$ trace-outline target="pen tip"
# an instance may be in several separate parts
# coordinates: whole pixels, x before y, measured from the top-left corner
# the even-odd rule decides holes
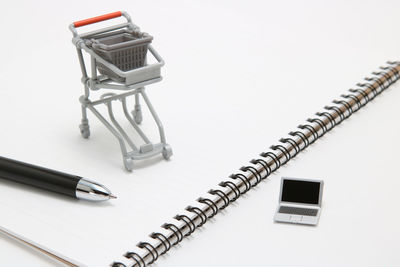
[[[116,199],[118,197],[112,194],[110,194],[109,197],[111,199]]]

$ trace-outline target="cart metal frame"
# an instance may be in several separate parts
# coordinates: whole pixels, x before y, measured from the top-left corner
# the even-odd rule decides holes
[[[81,81],[84,86],[84,94],[79,98],[82,110],[82,118],[79,126],[82,137],[87,139],[90,135],[89,122],[87,114],[87,108],[98,118],[117,139],[119,143],[123,158],[123,163],[127,171],[132,171],[133,167],[133,160],[140,160],[155,156],[161,153],[165,159],[169,159],[172,155],[172,149],[166,142],[164,128],[145,91],[145,86],[162,81],[161,71],[164,61],[161,57],[151,45],[148,46],[148,52],[155,58],[157,62],[152,64],[146,64],[142,67],[127,71],[122,71],[114,65],[102,58],[89,47],[87,45],[86,41],[92,38],[97,38],[117,34],[126,30],[140,30],[139,27],[132,23],[129,15],[124,10],[72,23],[69,27],[73,35],[72,41],[76,48],[81,69],[82,75]],[[140,97],[144,100],[158,128],[160,139],[160,143],[152,143],[139,126],[142,121],[142,110],[140,102]],[[118,99],[122,104],[123,112],[129,123],[142,139],[144,144],[138,147],[123,129],[115,118],[113,110],[113,103]],[[98,22],[118,17],[124,16],[128,22],[81,34],[78,34],[76,28]],[[118,81],[113,80],[106,75],[99,75],[97,67],[97,63],[101,63],[124,80]],[[91,90],[95,90],[108,89],[119,91],[119,93],[109,92],[102,94],[99,99],[93,100],[89,99]],[[107,120],[95,107],[101,104],[107,105],[109,120]],[[132,112],[128,112],[127,101],[127,97],[135,95],[135,106]],[[90,76],[88,75],[82,51],[83,50],[90,55]]]

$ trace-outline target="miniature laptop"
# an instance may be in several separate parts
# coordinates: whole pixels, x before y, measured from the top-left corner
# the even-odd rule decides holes
[[[281,222],[301,224],[316,225],[319,219],[321,211],[321,206],[323,187],[323,180],[316,180],[293,178],[282,177],[279,201],[279,205],[274,218],[275,222]]]

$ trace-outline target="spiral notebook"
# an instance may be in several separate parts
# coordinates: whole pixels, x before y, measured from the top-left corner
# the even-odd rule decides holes
[[[366,78],[363,83],[358,83],[356,89],[351,89],[330,104],[324,107],[323,111],[315,113],[316,117],[308,118],[306,123],[300,125],[293,131],[289,132],[287,136],[279,139],[279,143],[271,146],[269,151],[262,152],[259,157],[251,160],[249,165],[241,167],[239,172],[231,175],[228,180],[223,181],[218,184],[218,188],[209,190],[207,197],[201,197],[197,198],[198,206],[187,206],[184,213],[174,216],[174,223],[166,223],[161,226],[166,231],[154,232],[149,235],[151,242],[144,241],[137,244],[138,249],[134,251],[129,251],[123,254],[125,259],[115,262],[110,266],[117,267],[143,267],[155,262],[159,256],[167,252],[173,246],[181,242],[185,237],[189,236],[198,228],[205,224],[207,220],[217,215],[220,210],[224,209],[239,198],[253,187],[257,186],[260,182],[289,161],[329,131],[359,110],[400,78],[400,62],[388,62],[388,66],[383,67],[377,72],[373,72],[373,76]]]
[[[382,67],[370,77],[366,78],[364,82],[358,83],[356,88],[350,90],[325,107],[285,136],[281,138],[277,144],[270,146],[269,150],[263,152],[238,171],[219,183],[196,200],[197,205],[189,205],[159,228],[154,228],[153,232],[149,231],[148,239],[138,242],[134,248],[130,234],[130,226],[124,232],[125,236],[116,236],[112,232],[108,233],[106,229],[113,229],[106,225],[102,225],[102,220],[93,222],[89,221],[82,222],[82,228],[74,234],[68,228],[68,224],[76,222],[80,218],[70,218],[67,211],[58,213],[59,218],[43,216],[42,220],[33,220],[29,222],[29,226],[23,221],[17,223],[12,220],[13,214],[20,213],[25,213],[27,220],[33,216],[29,211],[25,210],[23,206],[10,208],[7,212],[11,219],[3,218],[3,224],[12,225],[12,229],[20,234],[27,232],[26,228],[33,229],[40,224],[47,224],[51,225],[55,223],[60,226],[56,229],[50,227],[46,233],[34,233],[30,238],[89,266],[138,267],[143,267],[156,262],[158,258],[185,239],[224,209],[284,165],[291,160],[321,137],[367,104],[400,78],[400,62],[389,62],[386,66]],[[99,254],[95,256],[93,261],[89,262],[76,251],[85,251],[89,254],[98,251],[106,252],[107,255]],[[90,225],[96,225],[97,229],[103,229],[97,239],[91,231]],[[129,222],[124,222],[124,218],[116,218],[119,224],[127,226]],[[112,211],[112,207],[103,207],[97,212]],[[126,212],[136,203],[125,203]],[[93,205],[87,208],[92,211],[97,208]],[[78,208],[80,204],[76,204],[74,208]],[[113,216],[112,213],[103,216]],[[53,208],[57,209],[56,203]],[[153,216],[148,212],[149,217]],[[182,207],[186,203],[181,203]]]

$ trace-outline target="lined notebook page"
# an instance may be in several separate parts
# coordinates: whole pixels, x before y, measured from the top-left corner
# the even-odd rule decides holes
[[[0,222],[2,226],[89,266],[107,266],[128,251],[137,249],[135,245],[166,222],[174,222],[172,217],[240,168],[327,104],[389,60],[400,59],[399,40],[395,26],[400,24],[395,13],[397,2],[383,5],[379,2],[322,4],[318,2],[269,4],[263,1],[183,3],[179,1],[127,4],[122,2],[102,3],[96,7],[80,3],[79,9],[69,3],[24,3],[16,1],[6,7],[0,22],[13,21],[15,28],[25,28],[23,36],[12,28],[4,28],[4,35],[15,41],[1,43],[4,53],[0,67],[2,86],[0,90],[2,121],[1,141],[2,156],[24,161],[93,179],[109,187],[118,199],[104,203],[87,203],[0,180]],[[398,202],[397,143],[400,88],[396,83],[380,96],[306,150],[265,181],[206,224],[190,237],[157,261],[159,266],[258,266],[262,261],[274,266],[287,266],[295,263],[301,266],[354,266],[399,265],[399,260],[393,257],[397,241],[400,237],[397,215],[391,212]],[[154,36],[153,46],[166,61],[162,82],[148,87],[147,92],[165,127],[167,139],[175,153],[169,162],[159,158],[137,163],[132,173],[124,172],[118,143],[102,124],[90,113],[91,138],[85,141],[79,136],[80,109],[78,98],[83,92],[78,61],[67,26],[73,21],[113,11],[117,8],[128,11],[137,26]],[[272,220],[277,204],[281,176],[325,179],[322,216],[317,228],[290,225],[274,224]],[[0,236],[0,266],[10,266],[18,258],[19,265],[39,266],[55,266],[54,262],[43,259]],[[146,110],[142,127],[154,141],[159,137],[149,114]],[[17,11],[22,20],[14,20]],[[63,13],[44,12],[53,9]],[[287,257],[284,250],[294,256]],[[38,34],[40,24],[43,34]]]

